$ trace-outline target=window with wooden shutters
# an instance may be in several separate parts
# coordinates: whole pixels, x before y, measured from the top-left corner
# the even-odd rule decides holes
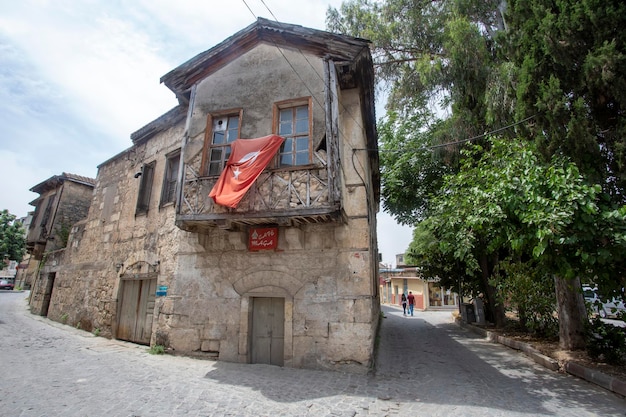
[[[152,163],[146,164],[142,167],[141,176],[140,175],[141,181],[139,191],[136,211],[136,215],[140,214],[144,214],[148,212],[151,195],[151,192],[154,174],[154,170],[156,162],[154,160]]]
[[[176,192],[177,179],[180,163],[180,150],[168,155],[167,157],[162,189],[160,206],[163,206],[169,203],[174,203],[176,198],[175,192]]]

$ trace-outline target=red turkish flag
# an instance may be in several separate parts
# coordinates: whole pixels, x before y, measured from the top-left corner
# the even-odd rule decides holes
[[[275,155],[284,140],[282,137],[275,135],[271,135],[253,139],[238,139],[231,143],[231,153],[224,169],[209,195],[216,203],[227,207],[236,208],[242,198],[258,177]]]

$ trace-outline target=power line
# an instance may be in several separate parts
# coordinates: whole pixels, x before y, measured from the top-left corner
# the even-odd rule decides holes
[[[275,21],[279,21],[278,20],[275,15],[274,15],[270,9],[266,4],[264,1],[265,0],[260,0],[262,4],[263,4],[274,19]]]
[[[492,135],[511,128],[528,121],[536,117],[539,114],[537,113],[533,115],[521,120],[488,132],[472,137],[452,142],[443,143],[443,144],[432,145],[414,149],[409,148],[405,148],[393,150],[386,150],[363,148],[356,148],[352,151],[374,151],[378,150],[380,152],[405,152],[413,150],[414,151],[422,151],[431,150],[435,149],[459,144],[464,143]]]
[[[251,13],[255,18],[256,19],[257,17],[256,16],[248,4],[247,4],[246,0],[242,0],[245,5]]]

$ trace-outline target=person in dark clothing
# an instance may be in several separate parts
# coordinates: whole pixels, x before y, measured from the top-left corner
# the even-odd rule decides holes
[[[403,293],[401,297],[401,301],[403,308],[403,315],[405,315],[406,317],[407,299],[407,298],[405,294]]]

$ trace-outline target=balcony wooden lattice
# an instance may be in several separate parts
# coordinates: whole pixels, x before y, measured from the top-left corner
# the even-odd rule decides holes
[[[288,170],[268,170],[264,171],[243,198],[237,208],[233,209],[215,204],[208,194],[217,181],[217,177],[200,177],[191,166],[185,165],[184,178],[181,203],[177,213],[177,225],[185,230],[196,231],[214,226],[230,229],[240,226],[268,224],[291,225],[337,221],[340,217],[339,205],[330,198],[332,184],[329,184],[327,167],[314,165]]]

